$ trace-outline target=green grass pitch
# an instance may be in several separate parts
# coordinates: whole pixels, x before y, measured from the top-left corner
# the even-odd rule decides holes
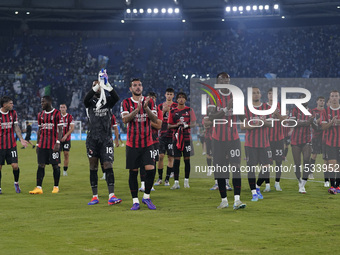
[[[3,195],[0,195],[0,217],[1,221],[0,234],[0,254],[178,254],[317,254],[331,252],[336,245],[339,235],[339,214],[340,208],[339,195],[329,195],[323,186],[322,174],[314,174],[317,178],[306,185],[307,195],[298,194],[298,185],[293,174],[283,174],[281,185],[283,192],[272,191],[274,179],[271,179],[272,192],[264,194],[264,199],[257,202],[250,202],[251,196],[247,179],[243,177],[241,200],[248,205],[246,209],[236,211],[232,210],[233,192],[228,192],[229,208],[221,210],[216,209],[220,202],[219,192],[209,190],[214,181],[204,173],[195,173],[195,164],[205,165],[205,160],[200,147],[195,145],[196,156],[192,159],[192,173],[190,181],[190,189],[183,189],[184,170],[182,161],[180,179],[181,189],[173,191],[164,186],[158,186],[151,196],[158,210],[150,211],[144,204],[139,211],[130,211],[132,201],[128,186],[128,172],[125,168],[125,147],[116,148],[114,167],[116,184],[114,193],[124,201],[120,205],[107,206],[108,193],[105,181],[99,179],[99,194],[100,204],[93,206],[86,205],[92,197],[89,179],[89,170],[84,141],[73,141],[70,156],[70,165],[67,177],[60,176],[60,194],[52,194],[53,180],[51,166],[47,166],[43,187],[44,195],[31,195],[27,193],[35,187],[36,171],[37,167],[35,150],[29,148],[22,150],[18,147],[19,158],[21,194],[16,194],[13,185],[13,175],[10,166],[2,166],[2,187]],[[284,164],[292,164],[291,149],[289,161]],[[320,155],[317,162],[321,164]],[[140,201],[143,194],[139,193]]]

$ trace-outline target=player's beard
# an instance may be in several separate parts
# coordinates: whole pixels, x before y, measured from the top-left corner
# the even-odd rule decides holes
[[[138,92],[132,92],[132,94],[136,96],[140,96],[142,93],[143,92],[136,93]]]

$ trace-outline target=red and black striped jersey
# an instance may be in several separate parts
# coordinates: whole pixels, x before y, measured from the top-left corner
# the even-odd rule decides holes
[[[40,132],[39,147],[39,148],[48,149],[53,149],[54,146],[58,137],[58,126],[63,126],[63,124],[61,116],[60,111],[56,109],[54,109],[49,112],[43,111],[38,114],[38,124]]]
[[[239,139],[238,131],[237,128],[236,124],[231,125],[232,123],[236,123],[237,121],[237,116],[232,114],[232,109],[226,112],[226,116],[220,119],[228,120],[227,124],[215,124],[215,127],[212,127],[212,138],[216,140],[223,141],[233,141]],[[221,100],[221,103],[216,97],[216,105],[215,105],[211,103],[208,107],[213,107],[217,110],[214,111],[221,111],[222,109],[227,107],[228,103],[232,98],[232,96],[231,91],[227,94],[222,93],[220,89],[219,92]]]
[[[152,127],[152,136],[154,143],[155,144],[159,143],[159,130],[155,128]],[[161,110],[157,107],[156,106],[158,119],[162,120],[163,121],[163,114],[162,110]],[[163,126],[163,122],[162,123]]]
[[[151,127],[151,121],[148,116],[142,105],[141,110],[135,115],[134,119],[127,123],[127,146],[134,148],[142,148],[150,146],[153,144],[152,134]],[[121,110],[122,118],[124,113],[129,113],[133,111],[138,108],[138,101],[135,101],[131,96],[130,98],[124,99],[121,104]],[[157,115],[156,107],[153,100],[151,98],[149,102],[149,107],[152,112]],[[142,97],[142,104],[143,106],[146,97]]]
[[[178,107],[175,107],[177,108],[171,110],[169,116],[168,120],[168,124],[174,125],[180,122],[181,122],[184,124],[190,125],[191,123],[196,121],[196,117],[194,112],[192,108],[185,106],[184,109],[178,109]],[[189,128],[184,128],[183,131],[183,135],[184,141],[190,141],[191,137],[190,132],[191,134],[191,129]],[[178,129],[173,129],[176,130]]]
[[[268,129],[270,128],[264,126],[260,127],[257,127],[252,129],[246,130],[245,141],[245,146],[259,148],[265,148],[270,146],[269,142]],[[262,116],[260,115],[256,115],[251,112],[250,111],[248,107],[246,105],[245,110],[245,118],[247,122],[251,120],[255,120],[253,121],[259,120]],[[268,109],[268,105],[262,103],[259,107],[253,106],[258,110],[266,110]],[[248,124],[255,125],[252,121]]]
[[[268,128],[269,141],[271,142],[280,141],[284,139],[283,127],[281,123],[281,121],[277,120],[279,121],[274,121],[272,122],[272,126]],[[267,118],[268,120],[273,119],[278,119],[272,115],[274,114],[271,114],[267,116]],[[277,105],[278,113],[281,114],[281,108],[279,102]],[[267,103],[266,104],[268,109],[272,108],[270,107],[272,106]]]
[[[14,137],[14,124],[18,124],[17,114],[15,110],[7,111],[9,112],[5,113],[0,110],[0,149],[8,149],[12,148],[16,146],[16,141]]]
[[[335,147],[340,147],[340,126],[338,125],[332,125],[326,130],[327,132],[325,133],[326,143],[328,146]],[[336,115],[338,120],[340,119],[340,107],[339,107],[336,109],[335,109],[330,106],[324,111],[321,117],[322,124],[323,123],[329,123]]]
[[[112,114],[111,123],[111,127],[113,127],[117,126],[116,118],[114,114]]]
[[[321,125],[321,117],[323,113],[323,112],[325,109],[320,110],[316,108],[312,109],[311,112],[312,114],[316,121],[317,120],[318,120],[317,123],[318,126]],[[320,127],[320,129],[318,130],[312,129],[312,136],[313,138],[317,138],[321,136],[323,133],[323,132]]]
[[[311,127],[309,126],[302,126],[298,127],[294,127],[291,137],[291,145],[297,145],[301,144],[310,143],[311,141]],[[298,121],[309,121],[307,120],[311,117],[310,116],[303,114],[301,110],[296,107],[294,108],[293,109],[290,118],[295,120]],[[309,108],[308,110],[310,112],[311,112]]]
[[[204,135],[205,139],[207,139],[211,140],[212,138],[213,127],[212,126],[207,128],[205,127],[204,131]],[[202,119],[202,124],[204,127],[204,120],[205,118],[209,118],[210,117],[206,116]]]
[[[160,132],[160,136],[163,137],[168,138],[172,138],[173,136],[173,131],[168,129],[168,122],[169,114],[171,110],[176,108],[178,105],[177,103],[173,102],[172,103],[169,108],[169,111],[164,113],[163,115],[163,119],[162,126]],[[163,114],[163,105],[164,103],[158,105],[158,110],[160,110]]]
[[[283,131],[284,137],[289,137],[289,133],[291,129],[290,127],[283,127]]]
[[[74,125],[73,118],[74,117],[70,114],[68,113],[67,112],[65,116],[61,115],[63,124],[63,137],[70,129],[70,125]],[[70,141],[71,139],[71,134],[67,137],[66,141]]]

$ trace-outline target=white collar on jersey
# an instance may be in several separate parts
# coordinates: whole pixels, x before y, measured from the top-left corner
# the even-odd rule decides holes
[[[258,106],[254,106],[253,104],[253,107],[258,108],[262,106],[264,104],[262,103]]]
[[[64,116],[63,114],[62,117],[66,117],[68,114],[67,112]]]
[[[335,110],[335,111],[340,109],[340,104],[338,108],[332,108],[332,106],[330,106],[330,109]]]
[[[8,114],[9,112],[8,110],[6,113],[1,111],[0,109],[0,111],[2,114]]]
[[[138,103],[138,101],[134,100],[132,96],[131,99],[131,101],[135,103]],[[142,101],[144,100],[144,96],[141,97]]]
[[[224,94],[221,90],[222,89],[219,89],[219,93],[224,96],[229,96],[231,93],[229,89],[229,93],[228,94]]]
[[[50,112],[48,112],[45,110],[44,110],[46,114],[48,114],[52,113],[55,109],[54,107]]]

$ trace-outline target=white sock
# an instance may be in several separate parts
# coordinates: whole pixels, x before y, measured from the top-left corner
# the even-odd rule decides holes
[[[141,183],[141,188],[144,189],[145,189],[145,182],[143,180]]]
[[[175,180],[175,184],[178,185],[179,185],[179,181],[177,180]]]
[[[278,186],[279,184],[279,182],[275,181],[275,186]]]
[[[189,179],[186,179],[185,177],[184,181],[188,183],[189,183]]]
[[[216,178],[215,180],[215,184],[218,185],[218,182]]]
[[[261,187],[256,184],[256,188],[260,188]]]
[[[93,198],[98,198],[98,193],[97,195],[93,195]]]
[[[252,195],[257,194],[256,189],[251,191],[252,193]]]
[[[18,184],[18,182],[14,182],[14,184]]]
[[[53,186],[56,188],[58,188],[58,186]]]
[[[139,199],[137,198],[133,198],[133,204],[138,203],[139,205]]]
[[[150,194],[148,194],[144,193],[143,198],[146,199],[150,199]]]
[[[269,189],[270,189],[270,183],[266,183],[266,188]]]
[[[308,182],[306,180],[302,180],[302,187],[305,187],[305,184]]]
[[[229,179],[226,179],[226,185],[229,185]]]
[[[112,199],[110,198],[114,196],[114,193],[110,193],[109,195],[109,199]]]
[[[234,200],[235,202],[240,200],[240,195],[234,195]]]
[[[37,188],[42,189],[42,186],[37,186]]]
[[[228,204],[228,201],[227,196],[226,198],[222,198],[222,202],[227,202]]]

